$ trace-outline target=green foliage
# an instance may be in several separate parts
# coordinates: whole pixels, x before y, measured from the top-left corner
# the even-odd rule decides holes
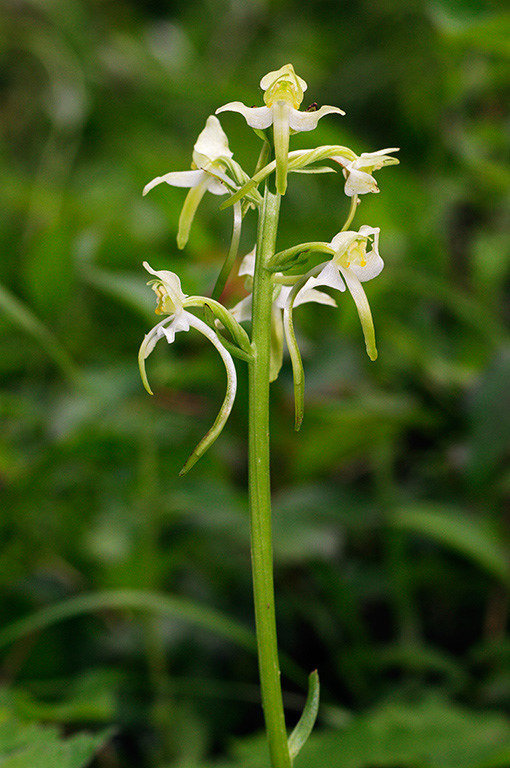
[[[394,524],[412,532],[429,537],[471,559],[495,578],[508,585],[510,578],[509,564],[506,549],[499,530],[493,521],[470,517],[460,510],[442,509],[426,506],[420,506],[395,511],[393,520]]]
[[[295,762],[296,768],[318,768],[323,765],[338,768],[433,768],[502,768],[507,765],[510,754],[510,722],[499,714],[478,714],[469,712],[440,700],[428,699],[413,705],[393,702],[384,703],[341,729],[311,736],[305,750]],[[241,768],[263,768],[265,761],[261,754],[261,745],[255,742],[251,745],[238,745],[235,765]]]
[[[105,744],[111,732],[105,731],[94,736],[82,733],[63,738],[56,727],[42,726],[20,720],[13,711],[10,698],[6,692],[2,691],[0,702],[0,764],[6,768],[75,768],[87,768],[94,756]]]

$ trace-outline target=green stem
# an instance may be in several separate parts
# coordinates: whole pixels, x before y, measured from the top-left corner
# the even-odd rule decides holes
[[[263,707],[272,768],[290,768],[291,762],[288,746],[283,707],[277,644],[273,570],[270,477],[269,430],[269,385],[271,320],[273,277],[264,267],[274,254],[280,207],[280,195],[272,192],[266,184],[263,206],[260,213],[257,242],[257,253],[253,288],[252,333],[253,359],[249,365],[249,487],[252,565],[257,642]]]
[[[357,209],[358,203],[358,199],[359,201],[358,195],[353,195],[351,198],[351,202],[349,211],[348,216],[343,226],[341,231],[346,231],[349,227],[353,220]]]

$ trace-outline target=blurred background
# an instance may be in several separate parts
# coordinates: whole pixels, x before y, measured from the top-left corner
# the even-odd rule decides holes
[[[253,629],[246,491],[246,373],[241,363],[238,399],[222,436],[189,475],[179,480],[178,471],[213,419],[224,394],[224,370],[215,352],[196,334],[180,334],[172,348],[161,345],[148,362],[154,399],[141,386],[136,361],[139,343],[155,322],[155,300],[140,262],[179,272],[185,293],[208,294],[230,239],[231,213],[217,211],[221,198],[205,196],[183,253],[174,244],[185,191],[162,185],[142,199],[143,186],[157,175],[190,167],[192,147],[209,114],[228,101],[262,104],[258,83],[264,74],[290,62],[309,85],[304,101],[341,106],[347,116],[327,116],[315,132],[294,137],[293,148],[344,143],[358,153],[399,146],[400,165],[377,173],[381,194],[364,196],[354,223],[380,227],[385,271],[366,287],[376,324],[379,360],[368,361],[353,301],[338,295],[339,308],[302,306],[296,313],[307,378],[305,420],[300,434],[294,433],[292,379],[288,359],[271,391],[277,609],[289,726],[299,719],[309,671],[319,668],[323,704],[316,732],[296,766],[468,768],[510,765],[510,644],[507,639],[510,575],[510,363],[508,290],[510,254],[510,13],[497,0],[321,0],[305,3],[298,0],[0,0],[0,375],[0,576],[2,717],[43,729],[52,722],[65,734],[114,728],[93,764],[101,768],[265,766]],[[341,177],[292,175],[282,211],[279,248],[310,240],[329,241],[344,223],[348,208]],[[240,115],[226,113],[220,117],[235,157],[250,173],[261,145]],[[254,246],[255,221],[247,215],[240,249],[244,255]],[[233,279],[226,290],[232,304],[244,295],[242,281]]]

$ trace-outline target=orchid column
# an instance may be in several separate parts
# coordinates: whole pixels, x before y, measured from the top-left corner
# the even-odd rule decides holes
[[[269,388],[281,369],[285,337],[292,362],[296,408],[296,429],[302,423],[304,404],[304,371],[294,330],[293,309],[300,304],[313,301],[336,306],[334,298],[315,286],[350,292],[356,304],[370,359],[376,359],[375,334],[368,301],[361,283],[377,276],[384,266],[378,250],[379,229],[363,225],[358,232],[349,230],[362,194],[379,192],[372,171],[399,162],[389,154],[393,149],[358,155],[346,147],[335,145],[289,152],[290,137],[293,133],[313,130],[322,116],[330,113],[345,114],[338,107],[313,105],[305,111],[299,111],[307,85],[288,64],[261,79],[265,106],[249,107],[234,101],[216,110],[240,112],[263,143],[256,170],[251,178],[233,159],[228,140],[216,116],[210,116],[194,147],[192,170],[173,172],[156,178],[145,187],[145,193],[161,182],[190,188],[179,219],[178,247],[185,248],[196,211],[204,193],[231,194],[221,208],[233,206],[234,216],[232,240],[211,297],[184,295],[178,275],[144,265],[156,278],[150,282],[158,298],[156,313],[166,315],[143,340],[138,359],[144,385],[151,394],[144,364],[160,337],[172,344],[176,332],[196,329],[212,342],[222,358],[227,376],[227,389],[223,404],[213,426],[192,452],[181,473],[188,471],[219,435],[233,406],[236,389],[235,357],[247,363],[249,370],[249,486],[251,545],[256,628],[263,708],[272,768],[288,768],[310,734],[317,714],[319,686],[317,672],[310,674],[308,698],[301,719],[289,738],[286,732],[278,657],[273,576],[269,433]],[[281,203],[291,172],[318,173],[340,169],[345,180],[344,193],[352,200],[344,226],[332,239],[300,244],[277,253],[276,246]],[[257,245],[240,264],[239,273],[246,275],[249,295],[229,311],[218,300],[236,261],[243,217],[253,208],[258,212]],[[312,254],[324,254],[327,260],[313,266],[308,263]],[[240,323],[251,322],[250,336]],[[196,316],[196,309],[204,312],[204,320]],[[258,188],[263,183],[263,196]]]

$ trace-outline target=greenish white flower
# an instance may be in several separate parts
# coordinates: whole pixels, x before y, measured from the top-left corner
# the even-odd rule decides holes
[[[340,291],[345,291],[346,285],[354,299],[360,319],[364,335],[368,355],[372,361],[377,358],[377,353],[372,315],[366,295],[361,283],[368,281],[379,275],[385,265],[379,253],[379,237],[380,229],[364,225],[358,232],[348,231],[338,233],[329,244],[334,253],[332,260],[326,263],[318,274],[309,278],[305,284],[302,290],[309,290],[319,286],[327,286]]]
[[[218,351],[225,366],[227,377],[227,385],[225,398],[213,426],[192,452],[181,473],[187,472],[220,434],[232,408],[236,393],[237,383],[236,369],[232,357],[214,331],[208,325],[186,309],[186,305],[193,306],[197,304],[197,297],[189,297],[183,293],[179,277],[168,270],[153,270],[148,263],[144,262],[143,267],[156,277],[148,283],[155,292],[158,299],[156,313],[166,315],[144,338],[139,351],[138,361],[142,381],[148,393],[153,394],[147,378],[145,362],[161,338],[165,338],[169,344],[173,343],[176,333],[194,328],[204,335]]]
[[[182,209],[178,227],[177,244],[180,249],[184,248],[187,242],[191,226],[195,213],[202,198],[207,191],[217,195],[223,195],[232,190],[237,188],[237,183],[224,173],[226,169],[234,164],[232,160],[233,153],[229,148],[228,139],[222,128],[218,119],[213,115],[208,117],[205,127],[200,134],[194,146],[192,164],[192,171],[172,172],[155,178],[144,187],[143,196],[156,186],[164,182],[172,186],[190,188]]]
[[[265,107],[250,107],[240,102],[231,102],[216,110],[216,114],[226,111],[235,111],[243,115],[248,125],[257,130],[264,130],[273,125],[273,130],[276,165],[276,189],[281,195],[286,192],[289,140],[290,132],[301,132],[315,129],[320,118],[329,113],[345,114],[340,108],[332,106],[322,106],[321,108],[303,112],[299,110],[307,84],[304,80],[296,75],[290,63],[265,75],[259,83],[264,92]]]
[[[343,172],[346,179],[344,190],[347,196],[359,195],[369,193],[378,193],[379,191],[376,181],[372,174],[376,170],[378,170],[384,166],[398,164],[399,160],[387,153],[400,151],[397,148],[389,148],[370,153],[363,153],[354,160],[346,164],[345,157],[339,156],[332,156],[331,159],[335,160],[343,166]]]

